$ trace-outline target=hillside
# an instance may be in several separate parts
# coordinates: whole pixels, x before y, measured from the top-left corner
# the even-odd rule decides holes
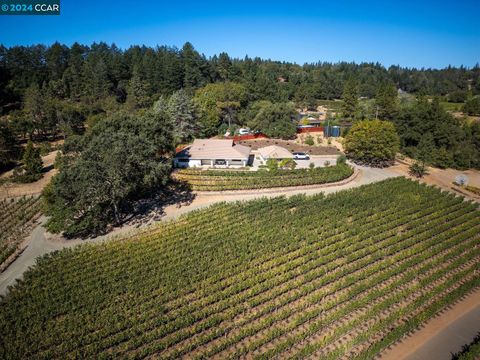
[[[190,214],[177,221],[161,225],[133,238],[66,250],[44,257],[0,303],[0,358],[138,358],[154,355],[161,358],[177,358],[183,355],[193,358],[236,358],[246,354],[252,357],[265,358],[275,356],[301,358],[311,355],[323,358],[334,358],[346,355],[369,358],[480,284],[480,214],[475,205],[433,188],[400,177],[327,196],[277,198],[232,204],[223,203]]]

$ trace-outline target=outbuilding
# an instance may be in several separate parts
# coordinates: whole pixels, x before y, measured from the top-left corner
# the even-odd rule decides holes
[[[276,145],[272,145],[260,148],[257,150],[259,159],[260,160],[264,163],[269,159],[281,160],[286,159],[293,159],[294,157],[292,153],[283,147]]]

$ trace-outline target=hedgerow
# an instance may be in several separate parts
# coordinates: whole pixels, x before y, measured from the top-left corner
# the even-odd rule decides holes
[[[232,190],[251,189],[281,187],[310,185],[336,182],[347,178],[353,174],[353,168],[346,164],[340,164],[335,166],[319,168],[269,171],[265,170],[255,171],[219,170],[184,169],[176,172],[175,177],[190,184],[193,190],[202,191],[211,191]]]

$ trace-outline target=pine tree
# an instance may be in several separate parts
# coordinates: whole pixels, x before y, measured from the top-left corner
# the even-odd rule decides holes
[[[221,80],[226,81],[226,80],[230,80],[232,77],[232,63],[227,53],[223,52],[219,54],[217,70]]]
[[[151,103],[150,97],[148,95],[148,83],[142,80],[138,72],[134,70],[134,73],[129,83],[127,94],[127,106],[133,109],[149,107]]]
[[[355,118],[357,110],[358,104],[358,85],[356,79],[352,77],[345,82],[344,87],[342,98],[344,103],[343,104],[343,116],[347,119],[351,120]]]
[[[23,177],[25,182],[32,182],[37,180],[42,177],[43,163],[40,154],[40,150],[37,148],[35,148],[32,141],[28,141],[24,154],[22,159],[25,172]]]
[[[397,95],[397,91],[394,85],[390,83],[384,82],[379,87],[376,95],[375,102],[376,117],[382,120],[392,120],[396,115],[398,110]]]
[[[204,61],[198,52],[196,51],[191,43],[187,42],[184,45],[181,51],[181,56],[183,64],[183,70],[184,76],[183,83],[183,87],[187,89],[197,88],[204,85],[206,81],[204,76],[202,72],[204,65],[203,63]]]
[[[174,124],[174,134],[175,142],[178,143],[184,142],[190,140],[199,128],[198,119],[196,112],[195,106],[191,97],[182,89],[172,94],[168,100],[167,105],[167,110]]]

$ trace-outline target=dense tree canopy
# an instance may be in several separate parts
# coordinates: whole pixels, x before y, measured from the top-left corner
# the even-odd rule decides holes
[[[469,115],[480,115],[480,97],[478,96],[474,97],[467,100],[463,108],[463,111]]]
[[[209,84],[197,90],[195,94],[194,101],[198,108],[200,116],[200,121],[202,125],[203,134],[209,136],[216,134],[218,126],[222,123],[227,124],[235,123],[237,119],[236,113],[241,107],[245,106],[247,99],[247,92],[245,87],[239,83],[227,82],[221,82],[219,83]]]
[[[382,167],[392,164],[399,149],[399,145],[400,141],[394,126],[391,122],[378,120],[363,120],[355,122],[345,139],[345,151],[352,160],[359,163]]]
[[[432,102],[423,97],[402,108],[398,115],[393,120],[400,136],[402,151],[413,158],[425,157],[419,153],[432,152],[427,159],[421,159],[432,165],[444,168],[451,167],[467,168],[472,167],[480,168],[480,148],[475,139],[478,135],[478,124],[461,123],[444,109],[436,97]]]
[[[68,140],[64,148],[65,155],[60,160],[60,171],[44,191],[47,207],[47,215],[51,216],[47,225],[49,230],[55,232],[64,231],[66,235],[86,235],[103,232],[110,223],[120,223],[134,200],[149,192],[162,187],[168,181],[171,164],[170,158],[173,150],[173,141],[172,124],[170,118],[161,112],[149,111],[140,117],[122,113],[117,114],[97,123],[90,132],[81,137],[73,137]]]
[[[279,103],[261,102],[257,104],[257,109],[258,111],[249,124],[252,129],[259,131],[270,137],[288,139],[294,137],[296,133],[296,125],[292,120],[296,113],[294,107],[289,103]]]

